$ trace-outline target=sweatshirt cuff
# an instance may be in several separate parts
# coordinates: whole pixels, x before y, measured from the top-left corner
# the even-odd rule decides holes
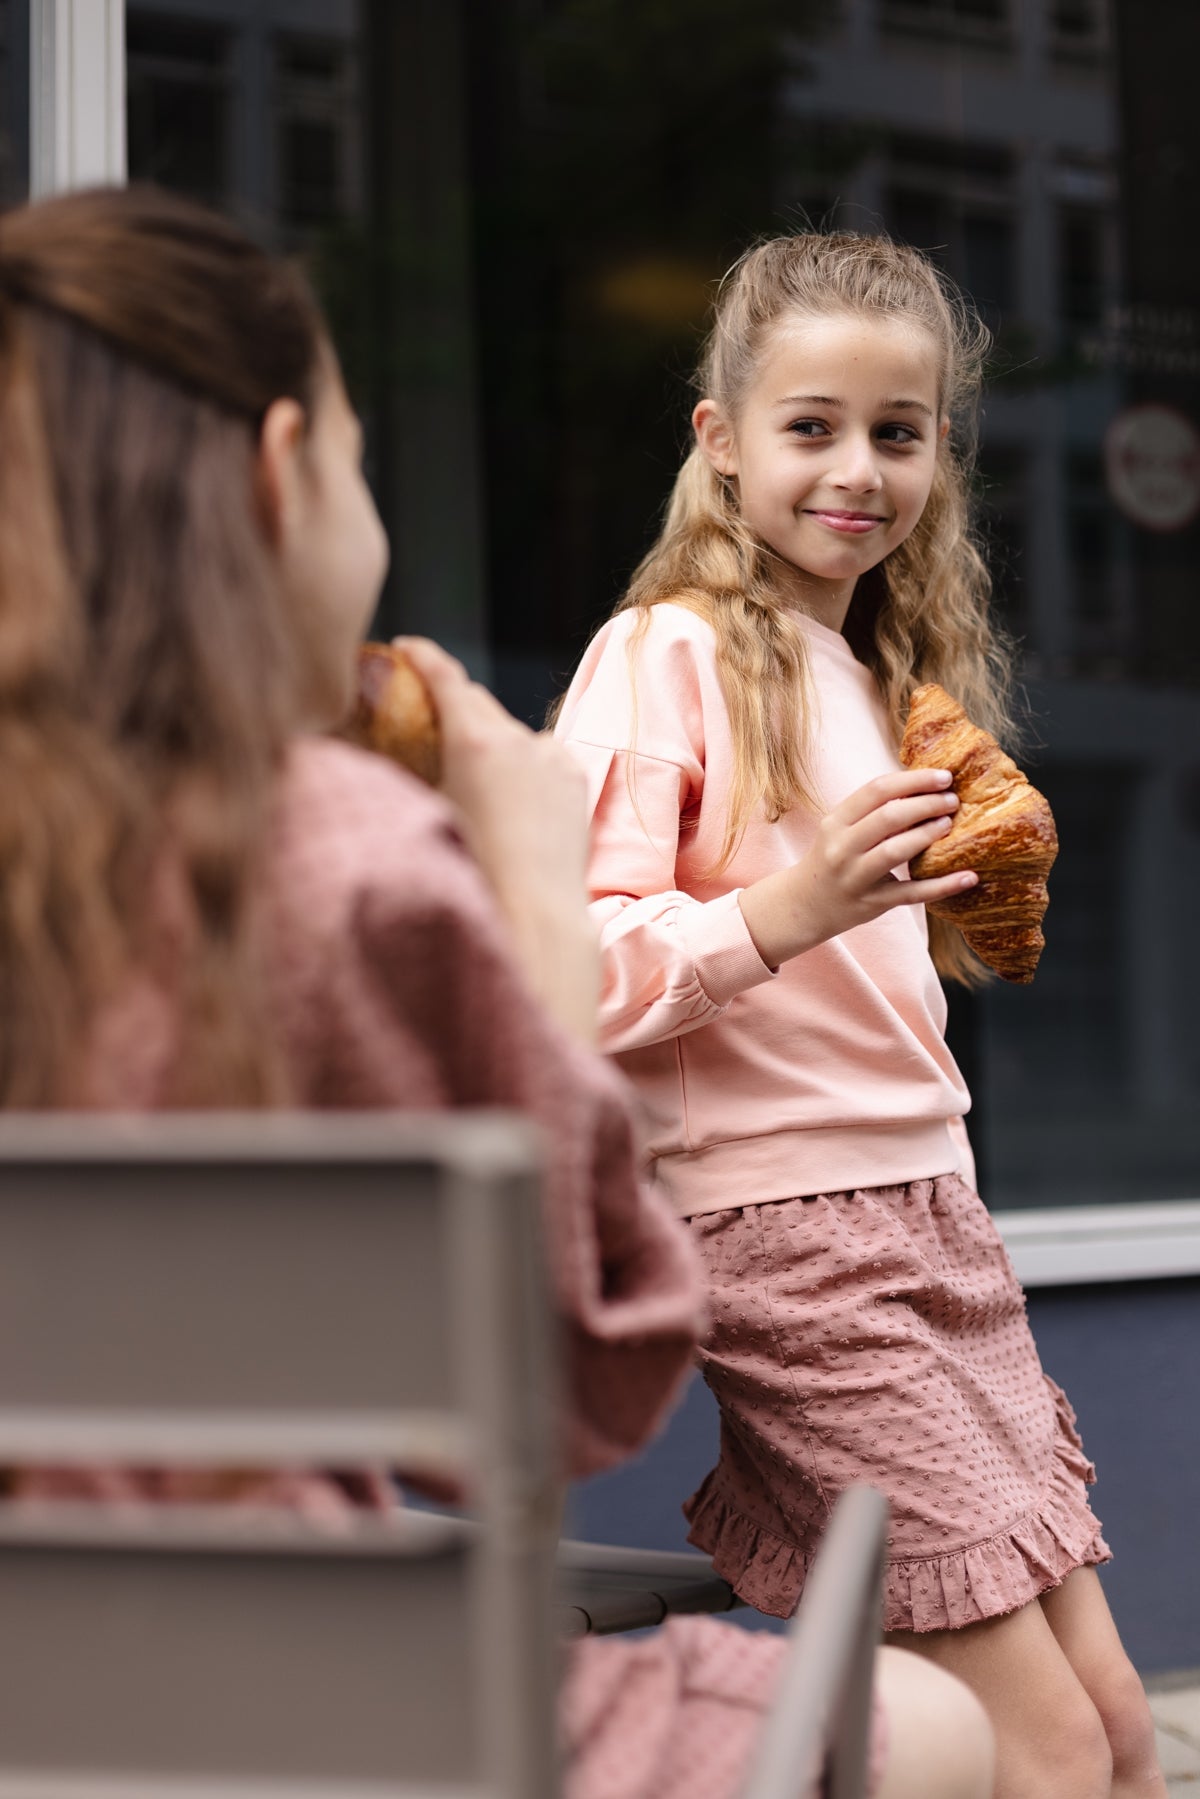
[[[724,1008],[739,994],[772,979],[777,971],[764,963],[753,941],[739,906],[737,889],[714,900],[680,909],[681,931],[702,988],[715,1005]]]

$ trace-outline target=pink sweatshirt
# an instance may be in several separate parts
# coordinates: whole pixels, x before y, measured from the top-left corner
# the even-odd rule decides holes
[[[648,1114],[651,1155],[658,1178],[683,1216],[795,1196],[909,1181],[957,1170],[962,1154],[950,1125],[968,1109],[969,1095],[944,1041],[945,1001],[928,952],[924,908],[899,907],[771,971],[757,953],[737,903],[740,889],[801,859],[812,843],[818,817],[798,808],[773,825],[757,812],[730,863],[715,880],[704,873],[719,857],[734,761],[711,627],[682,605],[652,607],[645,634],[631,643],[639,615],[629,611],[608,622],[589,646],[566,698],[556,730],[587,771],[592,821],[590,890],[604,950],[602,1038],[640,1090]],[[809,774],[825,811],[875,776],[899,768],[892,732],[874,680],[841,635],[805,617],[815,703]]]

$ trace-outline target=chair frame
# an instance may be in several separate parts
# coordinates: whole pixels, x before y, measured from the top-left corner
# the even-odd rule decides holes
[[[164,1463],[275,1467],[379,1462],[466,1484],[475,1500],[475,1532],[447,1520],[411,1519],[384,1533],[368,1520],[341,1544],[304,1525],[233,1523],[228,1513],[144,1514],[137,1525],[94,1507],[5,1507],[0,1522],[0,1569],[125,1557],[127,1569],[183,1552],[243,1558],[244,1568],[289,1558],[299,1582],[318,1562],[374,1555],[379,1564],[454,1545],[470,1560],[476,1605],[472,1640],[488,1769],[502,1799],[550,1799],[557,1791],[553,1698],[558,1651],[552,1623],[553,1551],[561,1500],[554,1340],[539,1249],[540,1141],[526,1121],[497,1113],[299,1115],[7,1116],[0,1130],[0,1463]],[[386,1218],[402,1170],[419,1170],[447,1234],[455,1289],[439,1343],[448,1364],[434,1404],[414,1408],[406,1391],[389,1394],[376,1366],[381,1318],[353,1316],[353,1282],[368,1267],[351,1223],[338,1230],[343,1202],[358,1225]],[[312,1317],[279,1275],[265,1388],[243,1393],[222,1334],[254,1340],[254,1277],[232,1265],[219,1326],[206,1333],[184,1317],[193,1278],[212,1303],[214,1269],[181,1264],[202,1237],[205,1204],[238,1205],[242,1254],[261,1272],[278,1243],[303,1295],[315,1279],[324,1297]],[[0,1781],[0,1799],[109,1799],[104,1777],[12,1771]],[[198,1799],[266,1798],[272,1782],[190,1779],[179,1790]],[[171,1398],[161,1364],[177,1352],[189,1387],[181,1405]],[[349,1781],[321,1799],[367,1798],[361,1782]],[[372,1799],[416,1792],[389,1781]],[[348,1257],[325,1281],[323,1255]],[[123,1296],[117,1303],[103,1276],[117,1271]],[[132,1772],[116,1776],[123,1794],[137,1790]],[[314,1399],[305,1386],[315,1367],[322,1390]],[[64,1256],[78,1231],[89,1248]],[[108,1211],[113,1243],[98,1236]],[[297,1217],[293,1242],[280,1221]],[[250,1389],[260,1368],[246,1359]]]
[[[880,1640],[888,1506],[884,1496],[868,1486],[854,1486],[840,1495],[811,1570],[791,1629],[777,1691],[744,1790],[743,1799],[801,1799],[820,1776],[827,1760],[828,1799],[864,1799],[871,1732],[871,1700],[875,1650]]]

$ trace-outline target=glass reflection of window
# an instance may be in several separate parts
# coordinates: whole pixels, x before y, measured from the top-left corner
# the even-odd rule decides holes
[[[1104,55],[1108,48],[1107,9],[1101,0],[1053,0],[1048,17],[1051,51],[1055,60],[1065,63],[1076,61],[1088,65]]]
[[[994,604],[998,618],[1005,631],[1023,645],[1027,643],[1030,628],[1025,569],[1027,542],[1028,473],[1026,454],[1016,447],[988,445],[980,455],[977,473],[977,490],[979,525],[993,579]]]
[[[131,178],[153,180],[212,204],[226,204],[230,197],[230,31],[218,25],[131,8],[127,20],[128,159]]]
[[[16,204],[25,197],[28,185],[29,84],[29,0],[0,0],[0,208]]]
[[[1008,147],[904,135],[894,138],[890,155],[891,179],[884,212],[894,235],[932,253],[968,290],[991,329],[996,330],[1015,313],[1017,299],[1018,237],[1013,199],[1014,159]]]
[[[879,0],[879,21],[885,31],[903,35],[941,37],[956,37],[988,46],[1007,47],[1011,42],[1011,0]]]
[[[1107,305],[1111,299],[1107,270],[1110,224],[1107,215],[1097,207],[1065,205],[1060,208],[1058,219],[1058,310],[1061,329],[1068,344],[1092,333],[1101,325]]]
[[[988,992],[988,1065],[998,1114],[1021,1119],[1021,1128],[994,1132],[993,1148],[998,1174],[1006,1193],[1045,1203],[1059,1203],[1079,1132],[1093,1126],[1099,1105],[1116,1103],[1127,1088],[1125,997],[1113,971],[1121,968],[1127,929],[1121,885],[1113,876],[1127,850],[1137,770],[1121,763],[1073,763],[1057,760],[1039,767],[1035,777],[1054,808],[1061,846],[1053,873],[1053,954],[1046,955],[1030,992],[997,987]]]
[[[1122,674],[1133,648],[1128,535],[1107,491],[1102,457],[1094,448],[1072,450],[1067,457],[1066,506],[1072,601],[1073,662],[1078,673]]]
[[[354,111],[353,68],[349,45],[337,40],[281,35],[275,40],[275,72],[280,220],[286,231],[300,232],[348,218],[358,211],[359,198],[354,178],[358,162],[347,139]]]

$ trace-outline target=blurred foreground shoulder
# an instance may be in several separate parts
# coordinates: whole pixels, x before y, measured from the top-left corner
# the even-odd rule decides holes
[[[366,889],[383,885],[418,906],[470,865],[448,803],[421,781],[380,756],[334,739],[300,738],[290,747],[280,779],[268,845],[269,877],[273,884],[302,901],[307,917],[323,904],[334,914],[344,913]]]

